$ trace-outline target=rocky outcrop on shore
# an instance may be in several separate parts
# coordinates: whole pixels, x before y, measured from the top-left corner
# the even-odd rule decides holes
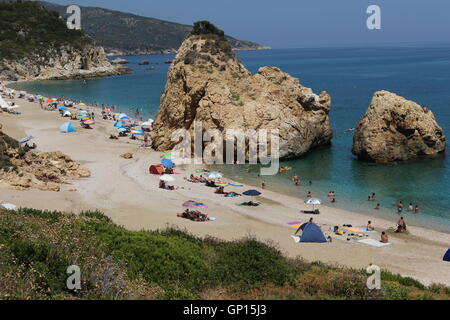
[[[217,129],[222,132],[228,129],[278,129],[280,137],[280,157],[284,159],[300,157],[313,148],[330,144],[332,133],[328,114],[330,110],[331,100],[327,93],[315,94],[312,90],[301,85],[297,79],[275,67],[262,67],[254,76],[243,66],[225,39],[215,34],[199,35],[191,34],[182,44],[170,68],[165,89],[161,101],[159,110],[155,120],[152,135],[153,146],[156,150],[163,151],[171,150],[175,145],[171,138],[171,134],[178,129],[182,128],[193,131],[194,121],[201,121],[204,129]]]
[[[64,46],[59,48],[54,48],[44,52],[34,53],[22,58],[15,60],[3,60],[0,64],[0,79],[11,81],[18,80],[42,80],[47,79],[56,80],[100,77],[123,74],[129,72],[128,68],[120,65],[116,66],[112,65],[108,59],[102,47],[90,46],[86,46],[82,49],[69,46]]]
[[[89,177],[91,172],[86,168],[66,155],[60,152],[31,152],[21,148],[17,142],[5,134],[0,129],[0,149],[1,153],[0,162],[0,187],[10,188],[18,190],[37,189],[47,191],[60,191],[60,185],[66,183],[69,179]]]
[[[374,94],[372,101],[366,113],[359,122],[353,140],[353,146],[352,153],[362,160],[380,163],[385,163],[408,160],[421,156],[432,156],[444,152],[446,147],[446,139],[442,129],[438,124],[432,111],[415,103],[388,91],[379,91]]]

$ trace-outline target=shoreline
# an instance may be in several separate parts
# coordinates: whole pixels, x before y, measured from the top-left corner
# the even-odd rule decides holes
[[[287,256],[300,255],[310,261],[320,261],[357,268],[366,268],[371,262],[396,273],[416,278],[427,284],[435,282],[450,285],[450,267],[441,261],[450,241],[450,235],[422,227],[409,226],[409,234],[388,234],[394,244],[386,248],[374,248],[333,236],[333,242],[328,244],[296,244],[290,236],[296,231],[286,224],[296,220],[306,222],[310,216],[298,213],[303,209],[309,209],[302,199],[278,193],[265,189],[259,200],[263,205],[256,208],[239,207],[235,203],[251,200],[246,197],[228,199],[215,194],[212,189],[199,184],[189,183],[182,179],[189,176],[195,166],[178,169],[175,184],[181,188],[174,191],[159,190],[157,184],[159,178],[148,174],[148,165],[160,162],[160,152],[139,149],[139,142],[130,140],[111,141],[107,139],[108,130],[112,127],[113,121],[99,119],[93,130],[79,130],[73,135],[53,134],[61,121],[57,112],[41,110],[36,103],[15,99],[21,107],[22,115],[1,114],[0,118],[5,132],[17,139],[29,134],[36,137],[38,149],[44,151],[59,150],[86,165],[92,172],[91,178],[73,181],[73,185],[63,186],[60,193],[45,192],[36,190],[22,191],[2,189],[2,200],[22,206],[78,212],[88,209],[98,209],[104,212],[116,222],[132,230],[163,228],[171,224],[181,228],[188,228],[189,232],[202,236],[213,236],[228,240],[238,239],[248,235],[256,235],[258,239],[274,241]],[[363,226],[370,218],[378,231],[375,238],[380,237],[378,232],[393,227],[393,222],[384,219],[322,205],[322,214],[313,218],[324,230],[333,225],[349,224]],[[207,203],[209,216],[214,216],[218,220],[205,223],[197,223],[175,217],[181,210],[181,202],[191,199]],[[129,161],[118,156],[126,152],[133,152],[135,157]],[[233,188],[233,191],[242,192],[246,188]],[[77,192],[67,191],[75,187]]]
[[[374,219],[375,215],[371,213],[369,208],[355,208],[353,200],[342,198],[337,206],[332,206],[325,204],[321,206],[326,206],[330,209],[338,209],[352,212],[354,213],[363,215],[370,219]],[[433,221],[433,216],[423,219],[431,221],[429,225],[425,225],[418,223],[411,223],[408,225],[444,233],[450,234],[450,230],[443,230],[444,228],[435,227],[437,226],[440,218],[437,217],[438,221]],[[397,220],[401,215],[396,216],[395,207],[392,208],[392,218],[387,216],[391,213],[387,207],[383,207],[379,212],[381,212],[381,219],[393,222],[393,220]],[[295,196],[287,190],[284,190],[275,192],[278,194],[282,194],[299,200],[304,201],[305,197]],[[20,80],[13,82],[4,82],[5,87],[18,91],[29,93],[25,90],[14,89],[8,86],[10,84],[14,84],[22,82],[30,82],[27,80]],[[259,187],[249,182],[250,178],[245,179],[245,176],[242,182],[251,187]],[[137,123],[145,121],[145,116],[141,119],[137,119],[133,116],[129,116],[131,120]],[[326,190],[319,189],[322,195],[318,198],[329,200],[326,196]],[[90,108],[102,109],[98,102],[89,101],[93,103],[97,103],[97,106],[86,106]],[[406,218],[412,213],[405,210],[402,215]],[[127,111],[121,111],[127,113],[134,113],[131,109]],[[121,113],[120,107],[119,108],[113,112]],[[87,102],[86,98],[79,101]],[[40,93],[34,92],[35,96]],[[64,97],[69,99],[71,97]]]

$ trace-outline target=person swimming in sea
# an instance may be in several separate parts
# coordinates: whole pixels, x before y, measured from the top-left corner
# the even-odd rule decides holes
[[[403,205],[402,201],[399,201],[397,204],[397,209],[398,213],[402,213],[403,211]]]
[[[379,210],[381,207],[382,206],[378,203],[374,209],[377,210]]]

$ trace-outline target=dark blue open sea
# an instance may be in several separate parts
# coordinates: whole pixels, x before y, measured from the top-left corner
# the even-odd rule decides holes
[[[420,206],[420,214],[405,213],[407,221],[411,224],[434,228],[441,231],[450,232],[450,163],[449,150],[444,156],[433,159],[423,159],[396,166],[368,164],[357,161],[351,154],[352,134],[344,133],[346,129],[354,127],[365,112],[375,91],[383,89],[391,91],[430,108],[447,135],[450,138],[450,45],[437,45],[430,47],[414,47],[334,48],[273,50],[267,51],[242,51],[237,53],[245,65],[252,72],[265,65],[274,65],[300,79],[301,83],[317,92],[325,90],[332,96],[331,122],[335,135],[331,148],[316,150],[301,159],[281,164],[291,166],[294,170],[285,174],[264,178],[269,189],[302,197],[310,190],[324,200],[328,191],[333,190],[338,193],[336,206],[393,220],[398,219],[394,204],[395,200],[402,200],[405,205],[411,202]],[[51,96],[64,96],[86,101],[117,105],[124,111],[143,109],[146,117],[155,117],[159,104],[159,99],[165,85],[168,66],[163,62],[174,57],[169,55],[126,57],[134,71],[131,75],[84,81],[48,81],[16,84],[16,88]],[[221,169],[238,180],[259,185],[261,181],[255,169],[247,173],[242,166],[229,166]],[[367,201],[367,196],[373,192],[377,193],[377,202],[381,203],[383,210],[378,211],[372,210],[375,203]],[[303,185],[299,187],[293,186],[290,177],[295,172],[304,180]],[[138,62],[145,59],[155,63],[156,70],[146,70],[147,66],[137,66]],[[310,179],[313,183],[311,187],[304,183]]]

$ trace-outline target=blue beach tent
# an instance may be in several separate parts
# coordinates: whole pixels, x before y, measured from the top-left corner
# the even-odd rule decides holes
[[[76,131],[73,126],[72,123],[68,122],[60,126],[60,131],[64,133],[71,133]]]
[[[444,261],[446,261],[450,262],[450,248],[446,253],[443,258]]]
[[[307,223],[303,229],[303,232],[300,238],[300,242],[311,242],[320,243],[327,242],[327,241],[319,226],[313,223]]]

